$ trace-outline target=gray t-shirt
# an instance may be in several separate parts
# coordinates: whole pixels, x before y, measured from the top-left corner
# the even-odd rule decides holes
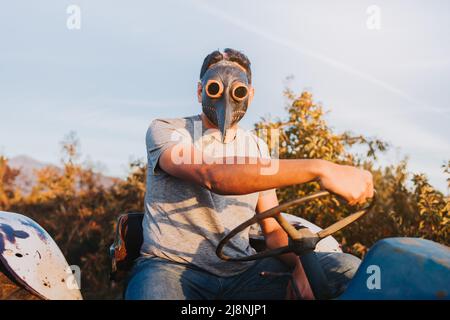
[[[158,161],[163,151],[180,141],[189,141],[208,155],[215,158],[238,156],[258,157],[265,158],[270,157],[266,144],[252,133],[239,128],[234,139],[226,144],[221,143],[217,130],[208,130],[202,127],[201,116],[172,119],[157,119],[152,122],[147,132],[146,139],[148,162],[147,185],[145,200],[145,214],[143,222],[143,232],[144,240],[140,253],[145,256],[155,256],[182,263],[192,264],[202,269],[219,276],[231,276],[244,271],[251,266],[252,262],[226,262],[218,258],[215,253],[216,248],[221,239],[231,230],[254,215],[259,193],[243,195],[218,195],[196,184],[177,178],[166,173],[159,168]],[[254,254],[254,250],[249,244],[249,227],[231,240],[223,252],[230,256],[238,256]]]

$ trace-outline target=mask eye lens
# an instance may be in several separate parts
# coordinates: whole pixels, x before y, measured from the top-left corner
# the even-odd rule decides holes
[[[223,84],[216,80],[208,80],[208,81],[206,85],[206,91],[207,95],[211,98],[217,98],[221,96],[223,91]]]
[[[235,100],[240,101],[244,100],[248,95],[248,90],[247,86],[242,83],[238,83],[234,85],[232,89],[232,96]]]

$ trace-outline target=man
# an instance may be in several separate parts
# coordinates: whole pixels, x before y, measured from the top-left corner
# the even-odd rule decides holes
[[[314,298],[298,257],[293,254],[286,254],[279,258],[270,258],[249,262],[228,262],[220,260],[215,253],[218,242],[232,229],[255,214],[278,205],[275,189],[319,179],[325,188],[342,196],[352,204],[362,203],[373,195],[372,175],[368,172],[354,167],[337,165],[323,160],[284,160],[270,159],[267,146],[254,135],[241,129],[238,125],[251,102],[254,92],[251,82],[250,62],[244,54],[232,49],[226,49],[222,52],[214,51],[205,58],[201,70],[197,93],[203,112],[199,115],[183,118],[154,120],[147,133],[148,171],[143,225],[144,239],[139,258],[130,277],[125,295],[126,299],[283,299],[286,295],[288,278],[278,277],[261,277],[259,272],[291,272],[295,270],[303,298],[310,299]],[[320,253],[318,257],[336,296],[341,293],[359,265],[359,258],[341,253]],[[262,220],[261,226],[268,249],[287,245],[288,238],[274,218]],[[240,256],[253,254],[247,229],[231,240],[224,253],[230,256]]]

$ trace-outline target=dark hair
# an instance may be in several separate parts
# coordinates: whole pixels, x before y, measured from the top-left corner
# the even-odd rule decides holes
[[[250,61],[246,55],[239,51],[227,47],[224,51],[225,55],[218,50],[216,50],[206,56],[203,62],[200,73],[200,80],[206,72],[210,66],[222,60],[232,61],[238,64],[245,69],[249,83],[251,83],[251,70],[250,65],[251,65]]]

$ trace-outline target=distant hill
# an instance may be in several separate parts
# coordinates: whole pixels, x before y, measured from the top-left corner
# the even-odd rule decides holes
[[[23,193],[28,194],[31,190],[33,185],[37,182],[37,178],[35,172],[45,167],[51,166],[57,170],[62,171],[63,169],[55,165],[50,163],[42,162],[31,157],[26,155],[20,155],[15,157],[9,158],[8,165],[12,168],[20,170],[20,174],[16,179],[16,185]],[[100,184],[107,188],[113,185],[120,178],[106,176],[99,173],[99,180]]]

